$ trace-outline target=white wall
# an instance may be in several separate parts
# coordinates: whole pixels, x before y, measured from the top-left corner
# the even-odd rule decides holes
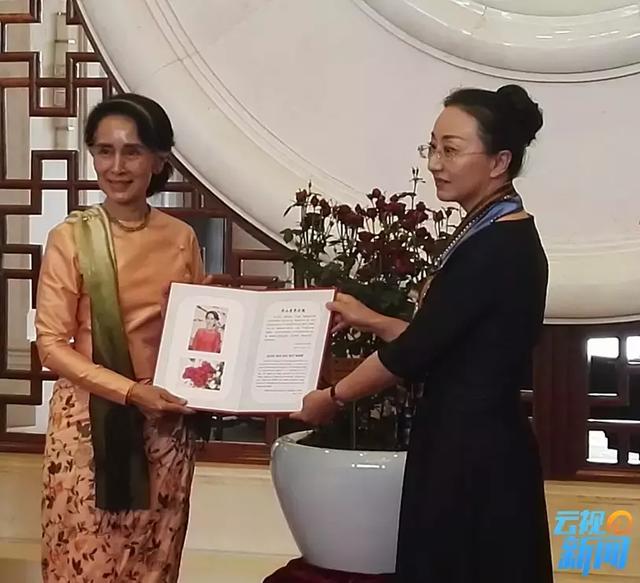
[[[168,109],[176,125],[178,153],[204,182],[252,221],[275,236],[285,223],[281,214],[293,192],[311,178],[320,190],[348,203],[360,199],[373,185],[397,191],[408,186],[409,170],[417,161],[415,146],[425,140],[445,94],[462,84],[493,88],[518,78],[544,108],[545,124],[519,184],[529,208],[536,216],[551,260],[552,278],[547,316],[554,321],[605,321],[640,318],[640,198],[635,193],[636,136],[640,127],[637,111],[640,7],[615,0],[602,0],[590,5],[573,0],[557,4],[521,0],[508,7],[500,0],[484,4],[475,2],[386,0],[160,0],[154,2],[81,0],[80,5],[107,60],[125,87],[157,97]],[[427,184],[423,196],[432,200],[433,187]]]

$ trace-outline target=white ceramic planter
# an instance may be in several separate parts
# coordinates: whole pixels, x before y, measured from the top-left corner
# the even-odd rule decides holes
[[[356,573],[373,574],[390,573],[395,570],[396,546],[402,483],[406,453],[400,452],[346,451],[305,446],[297,443],[307,432],[298,432],[279,438],[273,446],[271,472],[277,494],[286,519],[303,557],[311,564],[324,568]]]

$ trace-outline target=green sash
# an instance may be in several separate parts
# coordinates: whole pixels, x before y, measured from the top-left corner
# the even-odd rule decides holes
[[[144,447],[143,432],[144,417],[137,407],[118,404],[91,393],[89,407],[95,466],[95,484],[96,506],[107,511],[119,511],[149,508],[149,470]],[[76,248],[80,269],[86,290],[90,298],[93,352],[92,361],[135,381],[135,378],[119,304],[116,260],[108,218],[101,206],[95,206],[83,211],[73,211],[66,221],[73,223]]]

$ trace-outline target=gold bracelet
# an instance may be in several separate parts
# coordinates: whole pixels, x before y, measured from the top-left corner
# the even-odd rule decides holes
[[[131,404],[129,398],[132,391],[134,387],[138,384],[137,382],[133,382],[128,389],[125,395],[125,404],[127,405]]]

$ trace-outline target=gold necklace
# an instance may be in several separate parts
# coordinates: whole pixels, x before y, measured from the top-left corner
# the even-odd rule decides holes
[[[142,230],[147,227],[149,221],[151,208],[147,204],[147,210],[145,215],[142,221],[139,225],[131,226],[126,225],[120,220],[110,214],[103,204],[102,207],[110,222],[116,225],[121,229],[126,232],[136,232]]]

